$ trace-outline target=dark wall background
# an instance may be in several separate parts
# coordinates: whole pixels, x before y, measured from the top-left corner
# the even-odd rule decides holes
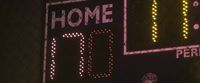
[[[43,48],[43,26],[44,20],[42,15],[44,15],[42,10],[44,6],[43,4],[43,0],[1,0],[0,3],[0,50],[1,48],[0,55],[0,83],[41,83],[42,76],[42,68]]]
[[[42,71],[43,49],[43,42],[44,22],[44,12],[43,10],[45,6],[44,4],[44,0],[1,0],[0,3],[0,83],[41,83],[42,79]],[[199,58],[195,58],[187,62],[186,67],[188,71],[186,72],[187,74],[188,83],[199,83],[200,76],[199,72],[200,69],[199,64],[200,66]],[[47,0],[50,1],[59,1],[57,0]]]

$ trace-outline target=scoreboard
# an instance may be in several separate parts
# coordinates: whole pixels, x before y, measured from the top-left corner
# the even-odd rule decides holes
[[[66,83],[70,82],[75,83],[199,83],[200,67],[197,66],[200,65],[200,23],[200,11],[199,0],[67,0],[69,1],[48,2],[46,3],[45,14],[44,50],[43,67],[43,78],[42,83]]]

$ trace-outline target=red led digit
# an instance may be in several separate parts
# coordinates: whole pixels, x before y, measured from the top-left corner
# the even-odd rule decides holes
[[[111,76],[113,68],[113,51],[112,53],[113,49],[113,33],[110,31],[112,30],[106,29],[102,30],[95,30],[91,32],[89,39],[89,44],[88,42],[89,46],[88,44],[89,49],[89,53],[88,68],[88,75],[93,78],[102,78]],[[109,36],[108,35],[109,41],[108,39],[109,43],[108,45],[109,50],[109,54],[108,54],[109,56],[108,61],[109,59],[108,65],[109,63],[108,68],[109,68],[108,71],[106,71],[99,73],[95,73],[93,69],[92,63],[93,59],[92,57],[96,56],[92,54],[94,52],[92,51],[93,49],[94,44],[93,46],[95,39],[94,41],[94,36],[96,35],[100,35],[102,34],[108,34]],[[100,48],[99,50],[101,50]]]
[[[80,55],[79,68],[79,76],[82,77],[84,72],[84,63],[85,61],[83,56],[84,52],[82,52],[86,49],[84,49],[85,43],[84,39],[85,39],[82,33],[67,33],[63,35],[63,38],[74,38],[76,37],[80,38]]]
[[[85,63],[83,55],[85,53],[82,51],[86,50],[84,48],[85,45],[83,44],[85,43],[83,34],[81,33],[68,33],[66,34],[65,34],[61,37],[66,38],[72,38],[76,37],[80,38],[80,59],[79,64],[80,62],[79,67],[79,76],[82,77],[84,72],[84,61]],[[56,66],[55,68],[56,62],[55,63],[56,48],[56,40],[57,39],[53,38],[51,44],[51,55],[50,62],[51,60],[50,65],[50,72],[49,76],[50,74],[50,78],[52,81],[55,77],[55,73],[56,69],[55,70]]]
[[[51,44],[51,58],[50,62],[51,60],[50,69],[50,78],[53,80],[55,76],[55,66],[56,62],[55,61],[56,47],[56,42],[55,38],[53,38]]]

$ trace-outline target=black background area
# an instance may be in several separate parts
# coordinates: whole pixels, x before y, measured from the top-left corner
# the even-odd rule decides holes
[[[80,37],[75,37],[71,38],[63,38],[59,40],[61,41],[57,41],[57,53],[56,58],[57,56],[56,63],[56,80],[59,80],[56,82],[63,83],[72,82],[76,83],[80,80],[77,79],[80,79],[79,70],[80,67],[79,66],[80,63],[79,63],[81,55],[80,52]]]
[[[91,48],[93,48],[92,52],[93,50],[93,55],[90,55],[93,57],[92,62],[93,69],[94,71],[92,72],[100,74],[104,73],[108,73],[109,67],[109,61],[110,53],[114,54],[113,53],[109,51],[109,40],[108,42],[109,38],[109,36],[106,32],[106,34],[102,34],[94,35],[93,38],[93,47]]]

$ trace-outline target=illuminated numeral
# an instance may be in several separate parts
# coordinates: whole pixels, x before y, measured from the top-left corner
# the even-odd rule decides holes
[[[84,52],[83,52],[85,49],[84,50],[85,44],[84,38],[85,39],[82,33],[66,33],[68,34],[64,34],[63,37],[64,38],[73,38],[77,37],[80,38],[80,55],[79,70],[79,76],[82,77],[84,72],[84,65],[85,61],[83,56]],[[55,61],[56,47],[56,41],[54,37],[53,40],[51,44],[51,57],[50,72],[50,78],[53,80],[55,76],[55,66],[56,62]]]
[[[113,33],[109,30],[107,29],[103,29],[105,30],[95,30],[92,32],[91,33],[89,39],[89,53],[88,68],[88,73],[90,77],[95,78],[100,78],[107,77],[111,76],[113,68],[113,52],[112,54],[113,46]],[[99,73],[95,73],[93,69],[92,63],[93,59],[92,57],[96,56],[95,55],[92,50],[93,50],[94,38],[95,35],[100,35],[102,34],[106,34],[110,35],[108,37],[109,45],[108,50],[109,48],[109,54],[108,54],[109,56],[108,61],[109,59],[108,65],[109,63],[108,67],[109,67],[108,71],[106,71]],[[99,50],[101,50],[100,48]]]
[[[85,53],[83,52],[85,49],[84,50],[85,44],[84,38],[85,39],[82,33],[66,33],[68,34],[64,34],[63,37],[64,38],[70,38],[79,37],[80,39],[80,56],[79,69],[79,76],[82,77],[84,72],[84,61],[85,63],[83,55]]]
[[[56,42],[55,38],[53,38],[51,44],[51,58],[50,71],[50,78],[53,79],[54,79],[55,75],[55,62],[56,64],[55,60],[56,48]]]
[[[183,20],[183,35],[184,39],[187,39],[188,37],[188,1],[186,0],[182,0],[182,4],[183,10],[182,8]]]
[[[113,49],[113,34],[110,29],[106,29],[102,30],[94,30],[94,31],[90,33],[90,36],[88,40],[89,42],[89,46],[88,44],[89,49],[88,64],[88,73],[87,73],[90,77],[95,78],[100,78],[107,77],[111,76],[113,68],[113,51],[112,53]],[[109,67],[108,71],[106,71],[101,73],[97,73],[93,72],[92,61],[93,57],[92,52],[94,41],[94,36],[96,35],[100,35],[102,34],[108,34],[108,40],[109,44],[108,49],[109,54],[107,55],[109,55],[108,62],[109,60],[108,65],[109,63],[108,67]],[[85,72],[84,67],[86,61],[85,60],[84,55],[83,57],[84,52],[83,52],[85,49],[85,38],[83,34],[81,33],[68,33],[61,36],[64,38],[78,38],[76,37],[80,38],[80,54],[79,71],[79,76],[82,77],[83,77],[83,73]],[[52,81],[55,77],[55,73],[56,69],[55,68],[56,64],[55,66],[56,62],[55,60],[56,50],[56,40],[57,39],[53,38],[51,44],[51,53],[50,62],[51,60],[50,65],[50,79],[52,79]],[[99,50],[101,50],[100,48]]]
[[[157,10],[158,4],[156,0],[153,0],[152,9],[152,38],[153,42],[157,42],[158,35],[157,20]],[[182,8],[183,20],[183,27],[182,25],[183,29],[183,38],[186,39],[188,38],[188,1],[186,0],[182,0],[182,4],[183,10]]]
[[[157,42],[157,39],[158,35],[157,37],[158,32],[157,25],[157,6],[158,4],[156,0],[153,0],[152,9],[152,40],[153,42]]]

